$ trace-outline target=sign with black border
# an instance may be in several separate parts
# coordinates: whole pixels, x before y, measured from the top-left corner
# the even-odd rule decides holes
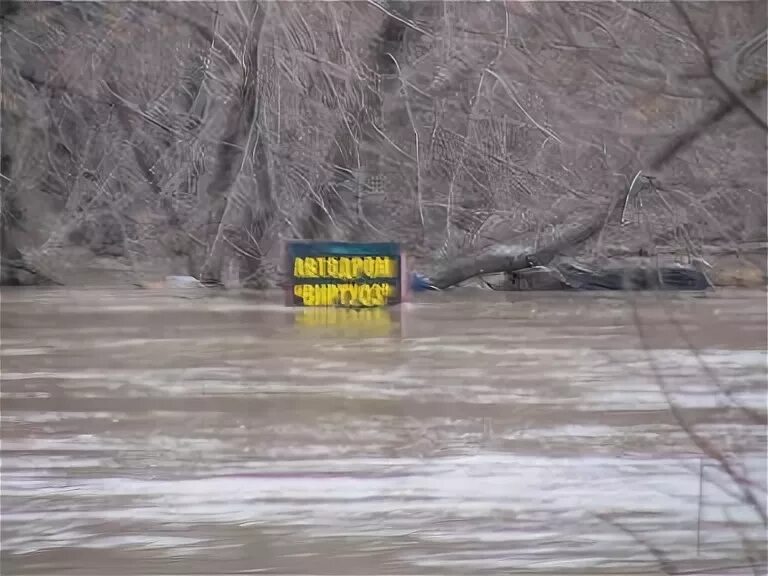
[[[289,306],[314,307],[374,308],[402,303],[404,288],[404,263],[399,243],[387,242],[355,243],[327,241],[288,241],[285,245],[285,268],[289,281],[286,287],[286,302]]]

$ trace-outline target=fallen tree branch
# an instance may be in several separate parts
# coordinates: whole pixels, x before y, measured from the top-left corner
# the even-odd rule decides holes
[[[455,259],[430,279],[437,288],[445,289],[482,274],[488,274],[519,271],[534,266],[547,264],[562,250],[579,246],[601,231],[614,215],[618,205],[623,206],[626,202],[632,186],[618,196],[608,208],[582,226],[577,226],[557,237],[543,247],[506,245],[495,248],[487,252]],[[651,169],[655,171],[661,169],[679,153],[688,147],[708,129],[728,116],[739,107],[738,101],[733,98],[722,102],[711,112],[696,122],[688,129],[665,145],[653,155],[649,163]],[[742,96],[754,96],[766,87],[766,79],[758,79],[742,92]]]
[[[601,213],[585,224],[566,231],[540,248],[533,245],[527,246],[513,246],[507,245],[494,248],[484,253],[453,259],[450,265],[430,278],[433,285],[439,289],[445,289],[480,275],[517,271],[532,267],[546,265],[563,250],[580,245],[588,240],[598,232],[615,211],[616,204],[622,205],[620,201],[611,204],[607,211]],[[623,197],[629,192],[623,192]]]
[[[53,276],[42,271],[22,258],[13,259],[3,258],[1,265],[2,270],[0,273],[0,285],[57,285],[61,286],[65,284]],[[19,273],[26,274],[30,277],[26,280],[22,280]]]

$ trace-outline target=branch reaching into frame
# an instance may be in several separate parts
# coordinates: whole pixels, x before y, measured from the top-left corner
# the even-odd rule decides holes
[[[672,4],[685,23],[688,29],[695,39],[696,43],[704,58],[706,66],[711,77],[727,96],[728,100],[745,112],[754,122],[764,130],[768,132],[768,124],[756,113],[751,108],[740,94],[736,91],[718,74],[708,46],[679,0],[671,0]]]

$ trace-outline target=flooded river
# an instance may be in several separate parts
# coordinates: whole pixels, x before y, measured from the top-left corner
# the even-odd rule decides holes
[[[713,574],[765,572],[765,507],[766,292],[723,292],[706,295],[546,294],[469,291],[433,295],[389,313],[299,311],[283,307],[279,295],[97,290],[3,290],[2,299],[2,574],[113,575],[178,574],[614,574],[695,572]],[[741,483],[723,473],[720,454]]]

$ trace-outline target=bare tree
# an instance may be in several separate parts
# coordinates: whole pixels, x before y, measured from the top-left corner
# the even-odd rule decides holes
[[[179,266],[209,282],[276,281],[281,237],[386,238],[399,240],[444,287],[476,274],[556,260],[563,253],[599,258],[633,252],[707,255],[707,249],[765,240],[765,6],[761,3],[523,3],[369,2],[347,3],[238,3],[19,4],[3,17],[3,200],[17,217],[4,220],[4,255],[18,249],[26,263],[55,276],[77,247],[119,259],[136,272]],[[650,176],[655,187],[640,186]]]

